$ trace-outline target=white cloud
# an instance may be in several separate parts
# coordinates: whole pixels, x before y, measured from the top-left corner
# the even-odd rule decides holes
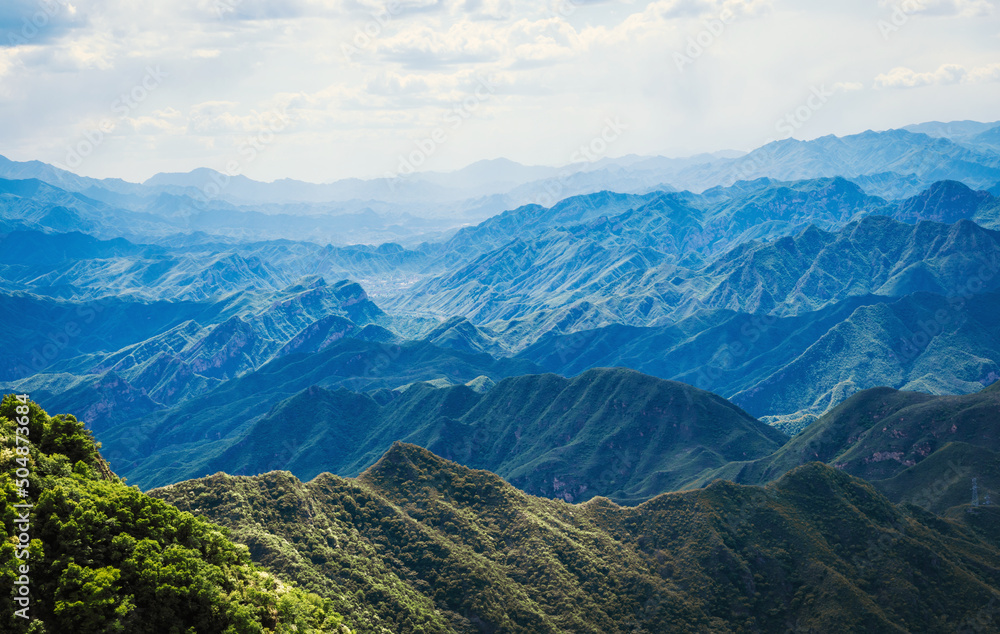
[[[967,74],[965,78],[967,82],[985,82],[1000,81],[1000,63],[971,69]]]
[[[172,108],[153,111],[150,115],[127,118],[118,125],[119,130],[126,127],[137,134],[152,135],[163,134],[177,136],[185,134],[188,129],[188,119],[179,111]]]
[[[845,92],[851,92],[863,90],[864,86],[861,82],[837,82],[832,85],[834,91]]]
[[[0,29],[0,118],[0,153],[21,159],[63,160],[66,146],[87,126],[110,115],[112,102],[143,79],[147,66],[161,66],[170,76],[117,124],[115,144],[106,144],[84,167],[88,175],[149,176],[161,165],[224,165],[234,140],[261,129],[261,113],[286,109],[292,120],[266,159],[254,164],[259,176],[327,179],[341,175],[382,174],[403,146],[441,123],[442,116],[475,92],[477,77],[488,77],[497,88],[434,160],[460,162],[501,155],[532,163],[563,161],[610,114],[631,122],[632,128],[616,145],[616,152],[686,154],[736,147],[748,149],[769,136],[774,118],[800,102],[810,86],[828,86],[837,95],[798,132],[807,136],[898,126],[932,118],[982,118],[995,109],[996,45],[1000,16],[986,0],[921,0],[917,16],[892,33],[890,45],[878,37],[877,20],[887,20],[893,6],[918,0],[892,0],[873,13],[871,3],[831,3],[818,0],[444,0],[401,0],[399,11],[386,15],[387,0],[188,0],[138,3],[133,0],[72,0],[77,11],[52,22],[61,25],[28,45],[6,46]],[[19,12],[49,0],[0,0],[0,16],[16,27],[24,16]],[[708,42],[687,71],[678,72],[672,53],[686,47],[690,37]],[[348,59],[341,48],[374,23],[378,31]],[[900,88],[939,85],[918,101]],[[720,33],[715,22],[730,11],[734,17]],[[943,55],[957,63],[939,66]]]
[[[880,0],[879,5],[907,14],[923,14],[931,16],[945,16],[978,17],[991,14],[996,4],[995,0]]]
[[[0,78],[3,78],[7,73],[11,71],[18,62],[18,56],[15,50],[10,49],[0,48]]]
[[[773,9],[773,4],[772,0],[724,0],[721,2],[715,2],[721,11],[727,9],[733,12],[736,16],[759,16]]]
[[[995,64],[974,68],[970,70],[959,64],[943,64],[936,71],[924,72],[917,72],[907,67],[897,67],[886,73],[877,75],[873,83],[876,88],[912,88],[933,85],[943,85],[963,83],[973,83],[989,81],[997,81],[1000,77],[1000,64]]]
[[[453,64],[479,63],[498,60],[503,53],[504,44],[501,38],[502,31],[493,25],[464,19],[452,25],[445,32],[428,26],[420,26],[404,30],[394,36],[382,39],[377,42],[377,53],[383,59],[416,68],[425,68]]]
[[[514,10],[514,3],[510,0],[465,0],[463,8],[473,19],[488,20],[506,20],[512,17]]]

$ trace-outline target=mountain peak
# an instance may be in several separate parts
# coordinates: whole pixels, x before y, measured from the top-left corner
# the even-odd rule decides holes
[[[895,217],[906,222],[916,222],[922,220],[929,220],[946,223],[951,223],[973,218],[981,210],[996,203],[996,199],[988,192],[974,190],[960,182],[952,180],[942,180],[934,183],[924,191],[917,195],[900,202]]]
[[[166,186],[183,187],[204,188],[213,183],[222,189],[232,184],[254,184],[261,183],[240,174],[234,175],[226,174],[210,168],[200,167],[185,173],[157,173],[141,184],[146,187],[162,187]]]
[[[417,482],[423,474],[449,468],[467,469],[440,457],[419,446],[396,440],[378,461],[357,477],[361,481],[384,488],[393,488]]]

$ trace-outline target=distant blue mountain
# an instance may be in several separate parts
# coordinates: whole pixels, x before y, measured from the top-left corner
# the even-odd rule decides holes
[[[526,166],[504,159],[481,161],[451,173],[430,172],[370,179],[345,179],[319,184],[284,178],[267,183],[202,167],[187,173],[157,174],[141,184],[114,179],[87,178],[37,161],[17,162],[0,157],[0,177],[9,180],[39,180],[69,193],[78,193],[116,210],[106,226],[82,215],[76,227],[72,216],[52,217],[48,224],[60,231],[81,230],[106,238],[123,236],[149,242],[176,232],[204,231],[218,237],[259,240],[275,237],[335,244],[434,241],[463,226],[472,225],[498,213],[536,203],[548,208],[564,199],[605,190],[639,195],[686,190],[696,192],[762,178],[784,181],[840,177],[854,181],[867,194],[891,200],[913,197],[940,180],[954,180],[974,189],[988,189],[1000,181],[999,125],[971,122],[929,123],[902,129],[801,141],[790,139],[770,143],[747,154],[724,152],[680,158],[624,156],[558,167]]]

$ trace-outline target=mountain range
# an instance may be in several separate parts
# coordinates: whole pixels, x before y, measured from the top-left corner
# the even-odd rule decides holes
[[[142,183],[82,177],[64,169],[36,161],[19,162],[0,157],[0,178],[13,183],[0,186],[4,215],[17,215],[25,227],[61,231],[86,226],[96,237],[165,240],[172,235],[202,231],[214,236],[248,241],[278,238],[336,244],[434,241],[460,227],[475,224],[498,213],[530,203],[548,202],[608,190],[636,194],[683,190],[698,192],[762,177],[788,181],[844,176],[859,185],[867,194],[893,200],[914,196],[940,180],[954,180],[980,191],[1000,184],[1000,146],[996,141],[1000,125],[974,122],[931,123],[900,129],[802,141],[791,139],[773,142],[748,153],[726,151],[678,159],[629,155],[555,167],[520,165],[504,159],[484,160],[454,172],[395,175],[367,180],[347,179],[319,185],[286,178],[266,183],[201,167],[186,174],[156,174]],[[64,202],[52,215],[29,216],[20,181],[28,181],[31,189],[43,184],[66,193],[47,192]]]
[[[347,615],[365,610],[365,618],[345,622],[365,631],[502,632],[879,631],[946,631],[995,618],[990,607],[997,599],[997,548],[968,525],[938,518],[915,507],[896,507],[864,482],[816,462],[797,468],[766,488],[720,482],[693,492],[662,495],[634,508],[621,507],[601,497],[580,506],[535,498],[514,489],[490,472],[465,469],[411,445],[397,444],[354,481],[323,474],[304,484],[284,471],[244,479],[220,474],[151,491],[151,495],[221,523],[248,546],[256,562],[297,580],[306,590],[334,598],[336,609]],[[975,518],[995,527],[995,507]]]
[[[551,168],[489,159],[455,172],[311,183],[287,179],[265,183],[208,169],[154,176],[143,183],[88,178],[38,162],[0,161],[0,352],[3,561],[14,564],[25,500],[32,504],[29,546],[35,631],[390,632],[554,632],[989,631],[1000,622],[999,440],[996,414],[1000,409],[1000,124],[964,121],[801,141],[788,138],[745,153],[726,151],[680,159],[628,156]],[[26,631],[8,603],[0,615],[5,630]],[[7,593],[24,584],[8,571],[0,580]]]
[[[226,401],[240,404],[239,410],[211,406],[221,396],[215,392],[172,411],[113,428],[104,434],[104,451],[122,475],[145,488],[218,471],[236,474],[254,474],[281,468],[307,480],[326,470],[355,476],[376,461],[397,439],[422,445],[447,458],[499,474],[529,493],[573,501],[601,495],[622,501],[647,499],[659,491],[678,489],[708,472],[734,461],[766,457],[788,440],[784,434],[758,421],[719,397],[683,384],[668,382],[631,371],[594,369],[570,380],[554,375],[521,375],[505,378],[481,393],[467,385],[438,387],[422,382],[399,390],[360,394],[343,388],[331,390],[312,385],[256,417],[251,409],[264,395],[241,386],[250,379],[233,382],[232,389],[249,395],[239,400],[231,396]],[[285,369],[266,367],[261,373],[277,384],[274,373]],[[198,456],[176,463],[178,455]],[[127,463],[122,454],[136,457]]]
[[[288,390],[269,393],[268,407],[308,386],[317,369],[328,367],[326,349],[344,338],[346,347],[361,345],[370,359],[384,345],[432,346],[434,358],[373,382],[348,365],[316,384],[396,388],[416,380],[468,381],[545,370],[571,377],[592,367],[627,367],[717,392],[753,415],[793,433],[858,390],[879,386],[944,393],[973,393],[997,375],[998,343],[990,322],[997,289],[998,244],[994,230],[996,198],[949,181],[936,184],[919,196],[893,203],[866,195],[851,182],[838,178],[787,184],[764,180],[703,193],[601,194],[567,199],[551,209],[524,207],[460,232],[446,242],[408,250],[400,246],[332,247],[277,241],[244,245],[142,245],[121,239],[101,240],[79,233],[10,232],[3,238],[9,354],[0,364],[9,389],[41,394],[56,406],[77,412],[99,432],[152,415],[171,417],[170,410],[293,353],[311,355]],[[326,271],[345,265],[372,278],[384,270],[425,280],[389,291],[383,284],[377,307],[362,287],[348,280],[329,285],[308,269]],[[457,372],[434,366],[455,355],[488,355]]]
[[[72,415],[50,416],[32,402],[9,395],[0,406],[3,457],[4,562],[14,562],[19,533],[34,530],[26,576],[2,575],[0,583],[8,593],[29,579],[31,622],[59,630],[157,632],[184,626],[203,632],[482,632],[646,632],[819,630],[947,632],[994,623],[1000,583],[1000,544],[996,543],[997,506],[963,507],[955,518],[941,518],[913,505],[895,505],[862,480],[815,461],[796,468],[765,487],[719,481],[698,490],[660,495],[636,507],[622,507],[601,496],[578,505],[524,494],[492,473],[465,468],[413,445],[396,442],[369,468],[352,480],[324,473],[305,483],[283,470],[246,478],[217,474],[142,493],[126,485],[105,464],[90,433]],[[20,498],[12,481],[18,408],[28,412],[32,482]],[[0,616],[11,632],[24,629],[9,601]],[[15,504],[32,504],[30,529],[14,521]]]

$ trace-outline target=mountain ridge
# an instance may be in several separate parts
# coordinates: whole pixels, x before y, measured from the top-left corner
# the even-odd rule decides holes
[[[527,496],[489,472],[466,469],[413,445],[397,442],[355,481],[322,474],[304,484],[283,471],[244,479],[220,474],[150,492],[185,509],[199,509],[251,543],[255,558],[272,569],[293,571],[306,587],[323,595],[345,583],[351,597],[356,587],[368,598],[371,587],[417,589],[443,615],[452,615],[450,626],[435,620],[429,631],[600,632],[744,631],[772,631],[785,628],[861,631],[950,631],[955,622],[969,622],[997,594],[996,549],[964,525],[893,505],[864,482],[819,463],[802,466],[765,488],[719,482],[699,491],[660,495],[636,508],[619,507],[600,497],[579,506]],[[404,632],[414,631],[424,599],[417,597],[393,608],[381,591],[379,609]],[[308,517],[321,539],[311,539],[296,518]],[[941,574],[963,585],[961,590],[934,580]],[[337,546],[349,539],[359,547],[348,550]],[[943,597],[929,606],[916,598]],[[371,563],[359,568],[359,555]],[[938,566],[919,565],[933,559]]]

